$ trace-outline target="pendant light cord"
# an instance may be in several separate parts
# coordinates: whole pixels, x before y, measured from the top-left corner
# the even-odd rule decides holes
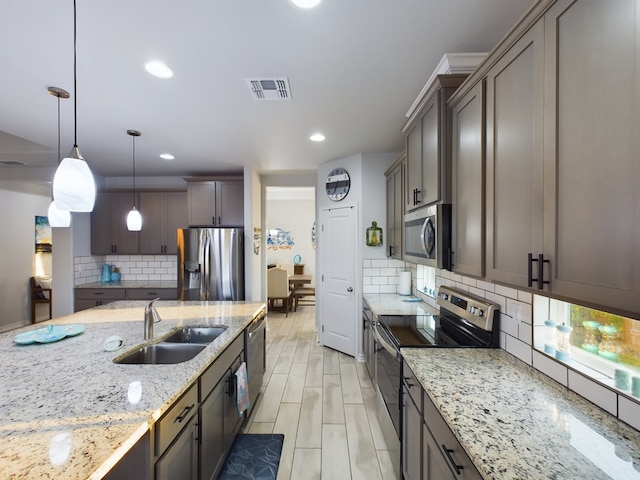
[[[135,136],[132,136],[133,148],[133,200],[133,205],[135,209],[136,203],[136,189],[135,168]]]
[[[77,141],[77,25],[76,0],[73,1],[74,10],[74,72],[73,74],[74,78],[73,82],[74,84],[74,148],[78,148]]]
[[[58,116],[57,135],[58,133],[57,142],[57,147],[58,155],[57,162],[59,166],[61,162],[61,119],[60,98],[60,94],[58,94],[57,98]]]

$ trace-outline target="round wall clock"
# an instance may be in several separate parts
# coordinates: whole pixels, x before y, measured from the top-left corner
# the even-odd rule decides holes
[[[350,178],[348,172],[343,168],[336,168],[329,173],[325,185],[327,196],[333,201],[340,201],[346,197],[350,189]]]

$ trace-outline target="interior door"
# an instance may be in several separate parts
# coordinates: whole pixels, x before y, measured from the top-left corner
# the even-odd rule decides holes
[[[323,269],[321,280],[322,284],[320,319],[320,340],[322,344],[351,356],[355,356],[356,350],[356,326],[360,320],[356,307],[355,275],[356,267],[357,212],[355,206],[350,207],[334,208],[321,211],[321,254]]]

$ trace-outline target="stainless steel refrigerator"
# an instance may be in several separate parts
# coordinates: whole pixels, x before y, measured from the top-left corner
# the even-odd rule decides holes
[[[244,272],[244,228],[189,228],[177,230],[178,260],[178,290],[180,300],[245,300]]]

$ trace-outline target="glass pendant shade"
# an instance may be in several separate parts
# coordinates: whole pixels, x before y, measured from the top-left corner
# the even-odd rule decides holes
[[[49,206],[47,215],[49,223],[51,227],[70,227],[71,216],[69,211],[63,210],[58,209],[56,204],[53,200]]]
[[[94,206],[96,194],[95,182],[91,170],[80,154],[78,148],[74,147],[69,157],[63,159],[56,171],[53,182],[53,192],[54,200],[58,208],[72,212],[91,212]]]
[[[140,212],[134,206],[127,216],[127,227],[129,231],[140,231],[142,226],[142,218]]]

